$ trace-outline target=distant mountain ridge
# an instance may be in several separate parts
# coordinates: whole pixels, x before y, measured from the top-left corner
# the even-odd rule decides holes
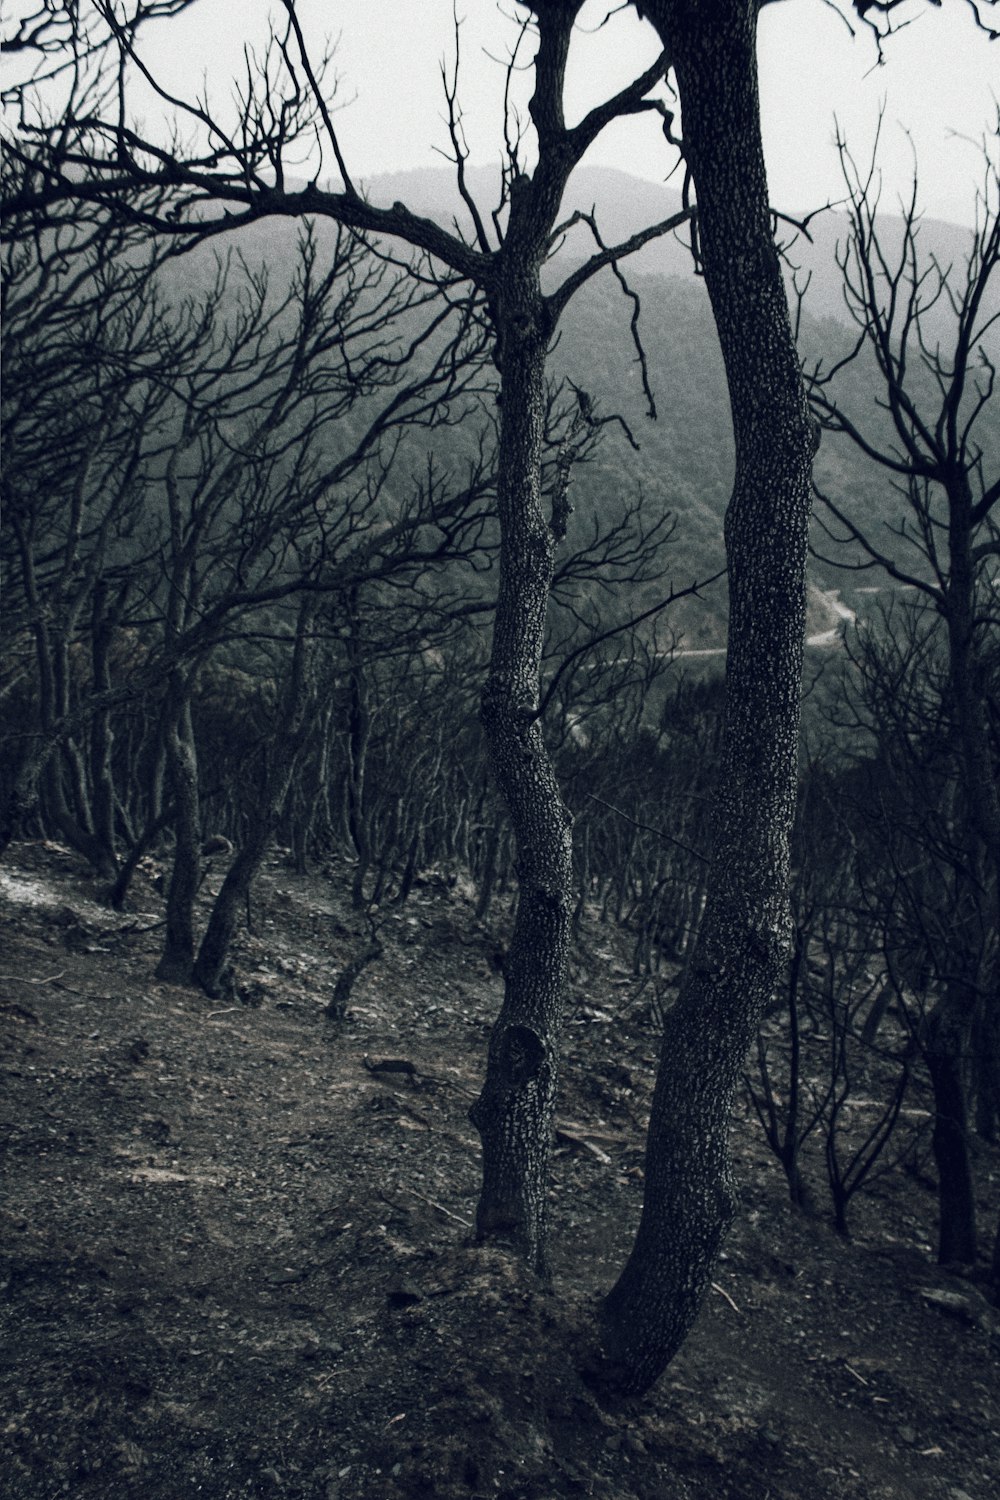
[[[583,165],[572,175],[563,204],[563,220],[575,210],[594,211],[605,245],[621,243],[644,228],[672,217],[683,205],[677,188],[637,178],[617,169]],[[844,211],[833,209],[815,215],[808,224],[808,238],[797,234],[792,224],[781,224],[782,241],[793,241],[788,256],[799,269],[799,283],[810,278],[804,306],[813,319],[833,318],[844,323],[850,320],[844,303],[842,277],[836,261],[837,246],[848,234]],[[373,177],[364,184],[371,202],[387,207],[396,201],[448,228],[456,224],[471,242],[472,220],[456,188],[453,171],[445,167],[407,170]],[[631,256],[626,264],[635,274],[683,277],[696,280],[689,248],[679,235],[668,235]],[[960,264],[968,252],[972,232],[963,227],[929,217],[920,223],[920,246],[941,265]],[[497,198],[499,172],[487,167],[466,168],[467,183],[486,223],[492,227],[491,214]],[[596,248],[584,226],[578,225],[568,235],[560,255],[577,263]],[[884,245],[890,260],[898,252],[903,226],[901,217],[886,212],[882,218]]]

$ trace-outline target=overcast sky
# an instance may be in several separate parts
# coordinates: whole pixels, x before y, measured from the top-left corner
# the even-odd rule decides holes
[[[842,185],[833,140],[835,114],[857,156],[865,160],[871,151],[880,106],[885,108],[880,155],[887,205],[909,189],[914,150],[919,161],[922,205],[929,215],[970,224],[981,163],[975,149],[955,134],[978,139],[995,128],[996,100],[1000,95],[1000,47],[975,28],[964,0],[947,0],[941,8],[915,1],[907,13],[914,20],[887,45],[884,67],[864,27],[854,38],[844,22],[849,0],[840,0],[841,13],[827,0],[783,0],[764,9],[760,22],[763,120],[773,203],[789,211],[807,210],[842,195]],[[447,148],[439,64],[455,55],[451,0],[300,0],[299,9],[312,37],[334,36],[342,109],[337,117],[352,174],[362,178],[385,171],[442,164],[434,148]],[[150,28],[148,50],[175,87],[190,94],[203,66],[213,95],[224,98],[228,79],[240,65],[241,34],[259,36],[267,0],[199,0],[188,15]],[[498,160],[504,70],[518,8],[504,3],[505,18],[493,0],[459,0],[462,41],[461,101],[473,163]],[[589,1],[570,59],[569,119],[637,74],[657,53],[654,35],[630,10],[599,25],[617,0]],[[618,126],[592,150],[588,160],[660,181],[670,169],[670,158],[652,117]]]

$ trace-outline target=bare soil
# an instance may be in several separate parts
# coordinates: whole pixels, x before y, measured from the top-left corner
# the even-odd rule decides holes
[[[283,1497],[293,1500],[423,1497],[531,1500],[987,1500],[1000,1493],[1000,1320],[975,1273],[955,1276],[932,1264],[935,1195],[927,1179],[897,1171],[853,1208],[854,1240],[837,1238],[823,1213],[794,1213],[756,1122],[743,1110],[733,1124],[745,1198],[713,1291],[690,1339],[654,1393],[618,1411],[602,1410],[581,1378],[597,1299],[622,1264],[641,1204],[643,1128],[656,1057],[655,1026],[613,931],[590,926],[575,957],[552,1195],[553,1284],[542,1286],[504,1254],[471,1243],[479,1144],[468,1119],[500,990],[496,933],[477,925],[462,886],[429,878],[403,908],[383,915],[384,956],[358,980],[346,1022],[333,1025],[322,1014],[338,972],[367,939],[345,896],[345,870],[299,879],[275,855],[237,948],[246,1003],[227,1003],[153,980],[163,912],[148,869],[126,914],[109,912],[77,857],[53,844],[19,844],[0,870],[0,1115],[5,1158],[0,1226],[1,1493],[10,1500]],[[984,1226],[997,1221],[1000,1160],[980,1156]]]

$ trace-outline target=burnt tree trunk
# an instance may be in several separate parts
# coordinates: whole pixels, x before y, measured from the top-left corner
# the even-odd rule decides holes
[[[933,1154],[938,1176],[939,1225],[938,1263],[975,1263],[977,1244],[976,1206],[968,1131],[965,1066],[969,1038],[970,1002],[956,994],[953,984],[928,1018],[923,1050],[933,1090],[934,1105]]]
[[[248,835],[231,863],[213,906],[193,969],[193,978],[210,997],[218,996],[225,985],[231,944],[240,913],[246,909],[250,889],[263,861],[294,774],[301,746],[309,695],[311,646],[309,634],[318,601],[312,600],[301,606],[287,687],[281,699],[277,729],[270,748],[269,767],[261,802]]]
[[[165,717],[164,750],[174,809],[175,848],[166,904],[166,930],[163,950],[155,972],[157,978],[172,983],[186,985],[191,981],[194,959],[194,904],[200,877],[200,805],[197,760],[190,706],[190,683],[187,674],[175,670],[170,681]]]
[[[346,792],[348,826],[357,861],[352,882],[352,903],[358,909],[365,907],[365,881],[372,864],[371,831],[366,803],[367,758],[371,731],[368,685],[358,601],[358,589],[349,590],[345,606],[348,627],[347,641],[349,697]]]
[[[483,1089],[470,1114],[483,1143],[483,1181],[476,1222],[478,1237],[510,1243],[539,1271],[545,1271],[545,1206],[564,981],[572,920],[572,826],[539,725],[541,656],[555,545],[564,533],[568,513],[565,492],[571,465],[570,446],[560,457],[550,520],[543,512],[541,471],[545,421],[545,366],[548,349],[562,310],[579,287],[613,256],[602,250],[549,295],[542,295],[541,277],[570,173],[609,121],[654,107],[645,97],[667,72],[663,56],[627,88],[567,128],[563,105],[566,64],[580,0],[547,0],[531,6],[536,24],[535,85],[529,108],[537,139],[537,164],[530,174],[519,166],[513,142],[508,161],[509,216],[501,247],[477,271],[495,332],[501,403],[497,485],[501,556],[491,658],[481,709],[492,770],[509,813],[515,841],[518,902],[513,934],[504,967],[505,996],[491,1039]],[[618,249],[627,254],[686,219],[683,213],[633,237]],[[476,212],[477,237],[485,252],[488,237]]]
[[[662,1051],[649,1128],[643,1213],[632,1254],[601,1309],[604,1383],[617,1391],[642,1392],[656,1380],[683,1342],[701,1306],[724,1235],[735,1213],[736,1197],[728,1140],[731,1106],[745,1056],[786,961],[790,936],[788,887],[790,833],[794,816],[811,461],[815,447],[770,221],[756,82],[756,4],[751,0],[661,0],[643,6],[673,54],[681,101],[686,155],[697,189],[699,242],[728,377],[736,450],[736,473],[725,525],[730,594],[725,735],[706,908],[676,1004],[665,1019]]]
[[[960,964],[976,969],[976,982],[966,989],[968,1031],[979,1043],[975,1050],[977,1122],[986,1138],[994,1131],[1000,1087],[1000,1047],[996,1044],[1000,1028],[1000,782],[995,771],[987,695],[981,662],[983,621],[977,609],[977,582],[974,558],[976,513],[967,472],[961,470],[948,483],[950,574],[946,591],[950,691],[958,743],[966,856],[961,875],[967,888],[967,903],[976,914],[974,945],[978,951],[948,959],[952,972]],[[942,1235],[947,1214],[941,1177]],[[962,1058],[954,1059],[955,1076],[961,1076]]]
[[[0,811],[0,858],[4,854],[13,840],[20,835],[27,822],[38,810],[40,798],[40,781],[47,760],[56,750],[56,740],[50,736],[35,735],[29,748],[25,754],[4,807]]]
[[[537,715],[543,635],[553,564],[554,539],[542,509],[540,477],[545,405],[544,374],[549,334],[538,284],[539,262],[523,283],[513,278],[504,289],[498,503],[501,532],[500,572],[489,673],[482,694],[482,716],[493,772],[509,813],[517,845],[518,902],[513,934],[504,965],[504,1002],[492,1033],[483,1089],[470,1114],[483,1142],[483,1180],[476,1220],[477,1237],[511,1243],[540,1271],[545,1268],[546,1180],[554,1106],[562,996],[570,933],[572,857],[570,816],[564,806]],[[507,249],[517,230],[513,206]]]
[[[95,836],[115,876],[119,873],[116,854],[115,823],[116,804],[113,768],[114,735],[110,708],[103,704],[94,710],[90,724],[90,766],[92,789],[92,812]],[[108,588],[102,579],[95,586],[92,610],[91,635],[92,676],[94,693],[110,696],[111,687],[110,654],[116,619],[108,609]]]
[[[565,69],[579,0],[533,6],[538,30],[534,92],[529,108],[538,140],[538,163],[530,176],[510,160],[509,217],[503,242],[482,282],[495,334],[501,405],[497,481],[500,563],[490,665],[480,704],[491,767],[509,814],[515,840],[518,899],[514,928],[504,967],[504,1000],[491,1036],[483,1088],[469,1115],[483,1142],[483,1177],[476,1217],[477,1238],[512,1245],[538,1272],[546,1271],[546,1183],[555,1105],[558,1048],[572,912],[572,826],[542,734],[539,711],[541,660],[556,539],[566,519],[543,514],[541,470],[545,427],[545,366],[560,306],[541,292],[541,273],[569,174],[601,127],[606,112],[595,111],[570,132],[563,115]],[[634,85],[636,100],[644,96],[654,79]],[[606,117],[621,111],[611,103]]]

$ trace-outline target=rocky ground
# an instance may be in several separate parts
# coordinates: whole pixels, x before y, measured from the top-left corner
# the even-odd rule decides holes
[[[20,844],[0,868],[0,1111],[4,1152],[0,1279],[0,1491],[11,1500],[284,1497],[295,1500],[425,1497],[525,1500],[987,1500],[1000,1492],[1000,1320],[974,1275],[954,1276],[933,1265],[934,1191],[922,1174],[895,1172],[852,1208],[853,1241],[835,1236],[823,1208],[808,1218],[787,1207],[781,1177],[748,1110],[733,1123],[745,1200],[711,1296],[689,1341],[654,1393],[619,1412],[603,1411],[580,1378],[596,1298],[621,1266],[641,1203],[643,1127],[656,1050],[655,1019],[607,928],[588,927],[575,956],[552,1196],[554,1284],[541,1287],[502,1254],[470,1244],[479,1144],[468,1119],[498,998],[497,933],[477,926],[461,887],[431,879],[382,922],[383,957],[363,972],[342,1025],[322,1015],[337,974],[366,938],[346,899],[344,871],[297,879],[275,855],[238,948],[248,1003],[228,1003],[154,981],[162,908],[148,869],[126,914],[107,911],[77,857],[52,844]],[[980,1158],[984,1224],[996,1221],[1000,1160]]]

